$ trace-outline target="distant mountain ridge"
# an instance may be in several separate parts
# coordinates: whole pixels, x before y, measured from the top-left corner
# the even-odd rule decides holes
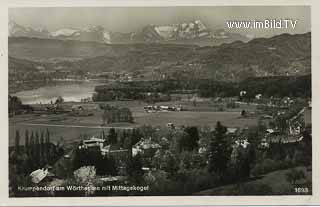
[[[25,27],[21,25],[20,25],[13,21],[9,21],[9,26],[8,24],[9,32],[9,37],[28,37],[45,38],[50,38],[50,32],[46,29],[34,29],[30,27]]]
[[[218,30],[209,30],[202,21],[196,19],[195,21],[186,23],[167,25],[147,25],[142,28],[140,32],[131,32],[125,33],[108,31],[101,26],[97,26],[81,29],[63,28],[50,32],[46,29],[35,29],[20,25],[13,21],[9,21],[9,37],[30,37],[66,40],[92,41],[96,42],[112,44],[145,43],[165,43],[188,44],[195,44],[203,46],[206,45],[217,45],[223,43],[228,43],[239,40],[245,42],[251,39],[237,33],[231,33],[220,29]]]
[[[159,74],[166,74],[166,77],[179,78],[185,75],[194,78],[208,78],[218,80],[229,80],[234,81],[241,80],[251,77],[282,76],[301,75],[311,74],[311,33],[291,35],[289,34],[283,34],[268,38],[257,38],[245,43],[238,41],[217,46],[211,46],[201,47],[194,45],[160,44],[155,43],[147,44],[103,44],[96,42],[64,41],[52,39],[22,38],[13,37],[9,38],[9,56],[15,58],[35,61],[33,65],[48,63],[45,67],[49,70],[58,70],[62,69],[70,71],[87,71],[99,73],[104,72],[116,72],[125,71],[129,72],[140,71],[147,73],[150,71],[158,71]],[[21,60],[18,65],[23,65],[23,61]],[[13,67],[16,61],[10,66]]]

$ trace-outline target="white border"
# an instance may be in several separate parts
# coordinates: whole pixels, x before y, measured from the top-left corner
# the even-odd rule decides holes
[[[320,43],[319,21],[320,1],[314,0],[303,1],[275,0],[264,1],[244,0],[219,1],[201,0],[181,0],[177,1],[163,0],[67,0],[53,0],[49,1],[39,0],[6,0],[8,1],[0,4],[0,22],[1,26],[0,35],[0,62],[1,66],[0,75],[0,93],[2,98],[0,102],[0,114],[2,114],[0,119],[1,135],[1,154],[0,159],[1,163],[0,184],[0,205],[9,205],[38,206],[53,205],[58,206],[109,205],[117,206],[130,205],[136,206],[149,205],[214,205],[311,205],[320,204],[319,190],[320,186],[319,169],[319,144],[318,135],[320,135],[318,126],[317,118],[320,113],[317,107],[320,104],[319,93],[316,89],[320,89],[320,82],[317,82],[317,77],[320,77],[319,70],[320,53],[319,49]],[[241,6],[253,5],[258,6],[283,5],[311,5],[312,57],[312,85],[313,95],[312,99],[313,109],[312,119],[313,125],[313,196],[202,196],[166,197],[162,196],[156,197],[121,197],[69,198],[8,198],[8,115],[7,99],[8,95],[8,70],[7,66],[8,62],[7,50],[8,46],[7,30],[8,24],[8,7],[91,7],[96,6],[119,7],[155,7],[178,6]]]

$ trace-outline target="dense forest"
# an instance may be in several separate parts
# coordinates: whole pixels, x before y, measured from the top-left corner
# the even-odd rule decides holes
[[[146,93],[150,95],[156,93],[168,94],[175,93],[196,93],[202,97],[225,97],[238,96],[240,91],[243,90],[247,91],[247,98],[254,98],[256,94],[262,94],[267,97],[282,97],[286,96],[295,97],[311,97],[311,75],[306,75],[304,76],[285,76],[263,77],[259,77],[249,78],[240,82],[232,82],[216,81],[207,79],[195,80],[176,80],[154,81],[132,82],[120,83],[112,85],[97,86],[95,89],[95,93],[92,99],[101,101],[106,100],[137,99],[147,99]]]

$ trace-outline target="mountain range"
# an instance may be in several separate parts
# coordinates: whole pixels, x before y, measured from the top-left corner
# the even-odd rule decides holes
[[[303,34],[283,34],[268,38],[257,38],[245,43],[240,41],[224,44],[217,46],[209,46],[201,47],[197,45],[161,44],[156,43],[144,44],[139,43],[133,44],[104,44],[96,42],[89,42],[70,40],[66,41],[64,40],[18,37],[9,37],[9,72],[20,67],[19,74],[24,72],[23,62],[26,61],[27,68],[43,68],[48,71],[57,71],[61,70],[85,73],[121,72],[125,71],[134,73],[138,71],[142,74],[154,73],[165,74],[174,78],[179,78],[183,76],[195,78],[208,78],[218,80],[227,80],[236,81],[251,77],[281,76],[302,75],[311,74],[311,32]]]
[[[146,25],[138,32],[130,32],[126,33],[109,31],[101,26],[94,26],[86,28],[77,29],[71,28],[62,28],[51,32],[46,29],[36,29],[20,25],[13,21],[9,21],[9,37],[22,37],[41,38],[48,39],[69,40],[90,41],[102,43],[115,44],[142,43],[163,43],[186,44],[194,44],[202,46],[211,45],[218,45],[224,43],[230,43],[238,40],[246,42],[251,39],[238,33],[231,33],[222,29],[212,30],[207,27],[201,20],[195,20],[195,21],[184,23],[168,25]]]

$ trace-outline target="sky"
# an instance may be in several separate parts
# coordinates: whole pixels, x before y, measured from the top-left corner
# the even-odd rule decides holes
[[[70,28],[79,29],[87,27],[101,25],[109,31],[118,32],[138,32],[143,26],[151,24],[158,25],[164,25],[182,23],[196,20],[200,20],[209,28],[213,30],[218,29],[224,29],[228,31],[235,32],[256,37],[268,37],[283,33],[303,33],[311,31],[311,26],[310,7],[306,6],[214,6],[210,7],[130,7],[50,7],[9,8],[9,20],[13,20],[18,24],[35,28],[45,28],[51,31],[63,28]],[[288,19],[297,20],[297,25],[294,29],[290,28],[286,29],[228,29],[225,21],[232,20],[264,20],[267,19]]]

